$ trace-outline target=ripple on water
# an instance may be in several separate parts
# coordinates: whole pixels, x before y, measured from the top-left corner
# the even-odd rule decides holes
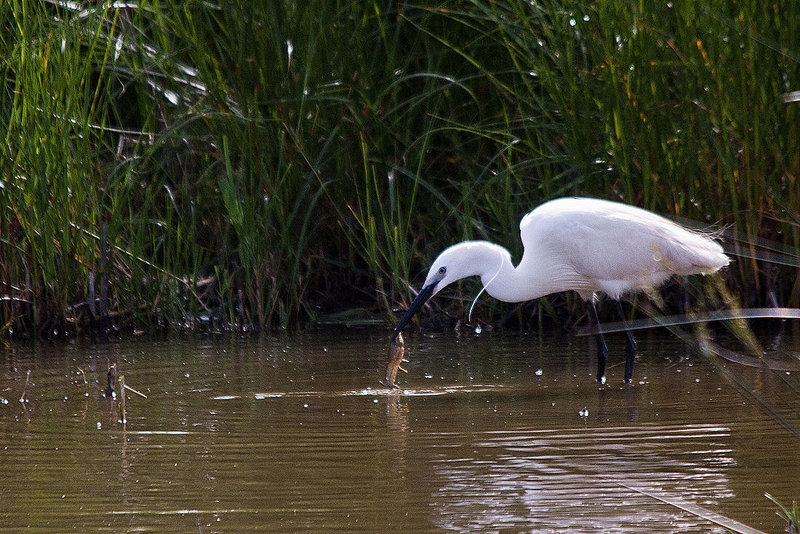
[[[372,388],[368,387],[359,390],[339,391],[300,391],[278,392],[257,392],[251,396],[256,400],[261,400],[273,398],[301,397],[338,397],[361,396],[407,396],[411,397],[418,396],[437,396],[459,394],[482,393],[501,390],[499,389],[510,389],[501,385],[482,384],[478,385],[462,386],[458,385],[435,388]],[[242,395],[218,395],[210,398],[215,401],[225,401],[241,399]]]

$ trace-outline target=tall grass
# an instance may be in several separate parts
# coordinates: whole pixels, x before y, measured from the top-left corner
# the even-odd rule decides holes
[[[0,323],[31,334],[73,333],[89,325],[96,280],[107,279],[113,323],[123,329],[148,327],[266,329],[335,318],[344,310],[362,309],[370,317],[386,316],[409,297],[434,255],[446,245],[466,237],[501,241],[519,258],[518,219],[536,204],[559,195],[581,194],[621,200],[663,213],[735,228],[744,239],[730,246],[752,248],[759,239],[800,250],[800,157],[797,90],[800,31],[793,2],[670,3],[467,1],[437,5],[420,2],[312,0],[305,2],[209,2],[112,4],[17,1],[0,3],[0,123],[6,128],[0,152]],[[775,295],[782,305],[800,305],[796,267],[769,267],[743,258],[727,272],[728,283],[754,305]],[[552,315],[572,298],[561,296],[542,303]]]
[[[800,532],[800,510],[798,507],[797,501],[793,501],[791,509],[784,505],[769,493],[765,493],[765,497],[773,502],[780,510],[775,514],[788,523],[786,531],[790,534],[796,534]]]

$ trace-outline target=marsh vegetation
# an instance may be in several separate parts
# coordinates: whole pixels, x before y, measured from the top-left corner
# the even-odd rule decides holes
[[[0,151],[0,322],[6,334],[72,335],[86,328],[105,301],[113,324],[124,330],[163,328],[265,330],[315,322],[380,322],[406,302],[437,250],[464,238],[491,238],[518,255],[517,222],[532,207],[555,196],[577,194],[620,200],[664,214],[727,229],[726,247],[741,254],[724,278],[745,305],[800,306],[800,279],[796,277],[800,239],[800,156],[799,113],[800,8],[796,2],[661,2],[654,4],[628,1],[543,3],[515,0],[447,3],[333,0],[278,2],[87,3],[26,0],[0,3],[0,123],[6,129]],[[526,326],[570,315],[575,295],[560,295],[512,309],[482,300],[482,317]],[[763,244],[779,263],[756,262]]]

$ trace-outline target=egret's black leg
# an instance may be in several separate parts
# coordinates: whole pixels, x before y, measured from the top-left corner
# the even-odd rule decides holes
[[[631,383],[636,348],[636,343],[631,333],[627,328],[626,319],[620,301],[615,300],[618,313],[625,329],[625,333],[627,338],[626,343],[626,360],[624,376],[624,383]]]
[[[601,332],[594,299],[588,300],[588,310],[589,318],[595,332],[595,337],[597,348],[598,365],[597,369],[596,382],[605,383],[605,369],[608,350],[603,336]]]

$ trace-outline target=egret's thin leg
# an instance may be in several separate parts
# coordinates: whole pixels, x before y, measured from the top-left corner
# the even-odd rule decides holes
[[[605,376],[604,376],[608,351],[602,332],[601,332],[595,303],[593,298],[588,301],[588,312],[590,321],[595,331],[595,337],[597,348],[598,365],[597,369],[596,382],[605,383]]]
[[[616,299],[616,308],[625,329],[625,333],[627,338],[626,343],[626,361],[624,375],[624,383],[631,383],[636,347],[636,343],[631,333],[627,328],[626,318],[620,301]]]

